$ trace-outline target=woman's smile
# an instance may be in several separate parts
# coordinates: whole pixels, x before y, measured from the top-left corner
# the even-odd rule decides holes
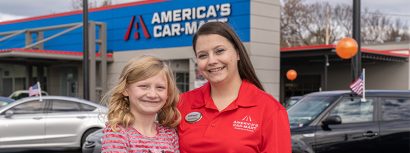
[[[212,73],[213,72],[217,72],[221,71],[225,68],[227,67],[225,66],[221,67],[220,67],[209,69],[208,72]]]

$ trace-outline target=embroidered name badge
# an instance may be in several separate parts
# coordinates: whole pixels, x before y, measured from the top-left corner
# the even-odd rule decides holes
[[[189,123],[194,123],[198,121],[202,118],[202,114],[199,112],[192,112],[188,113],[185,117],[185,120]]]

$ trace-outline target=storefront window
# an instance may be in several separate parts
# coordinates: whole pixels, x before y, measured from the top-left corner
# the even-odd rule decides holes
[[[181,92],[185,92],[189,90],[189,73],[187,72],[176,72],[175,74],[177,86]]]

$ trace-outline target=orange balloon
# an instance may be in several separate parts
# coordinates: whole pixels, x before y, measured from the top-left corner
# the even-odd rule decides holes
[[[295,70],[291,69],[289,70],[288,70],[286,74],[287,78],[287,79],[292,81],[296,79],[297,77],[297,72]]]
[[[349,59],[356,55],[358,51],[358,46],[357,42],[354,39],[347,37],[342,39],[337,43],[336,48],[336,53],[340,58],[345,59]]]

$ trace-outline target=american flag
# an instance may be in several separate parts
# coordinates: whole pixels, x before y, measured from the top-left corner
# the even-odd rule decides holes
[[[32,97],[30,96],[40,95],[40,92],[39,83],[36,83],[36,84],[30,87],[29,88],[29,96]]]
[[[357,94],[360,95],[362,95],[364,91],[364,84],[363,73],[362,73],[359,78],[350,85],[351,90]]]

